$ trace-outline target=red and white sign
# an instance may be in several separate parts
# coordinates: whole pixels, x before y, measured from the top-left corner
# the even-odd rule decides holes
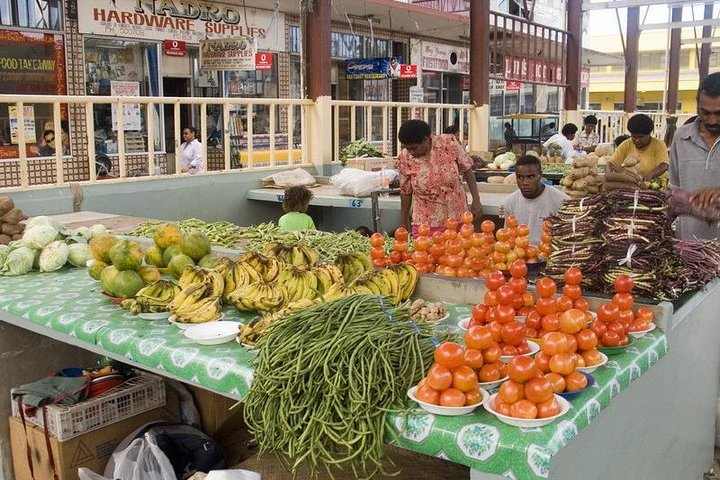
[[[506,80],[505,85],[505,90],[507,91],[511,91],[515,90],[516,91],[520,90],[521,84],[521,82],[517,81],[510,80]]]
[[[400,74],[399,78],[404,79],[417,79],[417,70],[418,66],[414,64],[401,64],[400,70]]]
[[[590,69],[586,67],[581,68],[580,77],[580,82],[581,86],[585,87],[589,87],[590,79]]]
[[[273,54],[266,52],[257,52],[255,55],[255,64],[256,70],[269,70],[272,68],[273,58]]]
[[[186,52],[186,44],[184,41],[172,40],[164,40],[163,45],[164,53],[169,56],[176,56],[181,57],[185,56]]]
[[[516,80],[534,82],[538,82],[561,85],[564,84],[564,73],[561,65],[554,63],[514,56],[505,56],[505,78],[508,80]]]

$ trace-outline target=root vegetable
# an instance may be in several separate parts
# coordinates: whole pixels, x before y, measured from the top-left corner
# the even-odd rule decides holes
[[[0,221],[7,223],[13,224],[17,224],[21,221],[27,219],[28,217],[24,215],[22,211],[19,208],[15,207],[3,215]]]
[[[8,244],[13,240],[12,237],[4,234],[0,234],[0,244],[6,245]]]
[[[0,198],[0,216],[4,215],[10,211],[15,207],[13,200],[9,197],[5,196],[1,197]]]
[[[25,224],[19,223],[20,224],[3,223],[1,227],[0,226],[0,231],[4,234],[11,236],[18,234],[22,234],[25,229]]]

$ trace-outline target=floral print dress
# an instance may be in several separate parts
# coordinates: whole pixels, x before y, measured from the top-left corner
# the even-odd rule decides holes
[[[432,137],[432,146],[430,152],[423,157],[415,158],[404,148],[398,157],[398,164],[401,194],[412,195],[412,225],[426,224],[432,227],[441,227],[447,218],[459,220],[463,212],[468,210],[467,197],[460,177],[472,167],[473,160],[456,141],[454,135],[445,134]]]

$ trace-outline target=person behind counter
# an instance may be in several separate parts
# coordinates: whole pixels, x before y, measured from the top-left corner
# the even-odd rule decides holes
[[[181,172],[184,173],[196,174],[203,170],[202,149],[199,141],[196,137],[197,132],[194,127],[189,126],[184,128],[182,134],[184,142],[180,145],[181,155]]]
[[[460,220],[463,213],[468,210],[467,197],[463,186],[462,179],[466,180],[472,199],[470,210],[478,220],[482,214],[482,210],[473,169],[473,160],[460,146],[452,134],[431,135],[430,125],[421,120],[408,120],[401,125],[398,134],[402,149],[398,157],[401,202],[400,225],[412,230],[415,237],[418,225],[427,224],[434,231],[443,231],[446,218]]]
[[[697,92],[697,119],[678,128],[672,141],[670,153],[670,186],[691,192],[690,202],[705,210],[712,204],[720,202],[720,72],[715,72],[705,77],[701,82]],[[712,224],[700,219],[686,215],[678,217],[676,236],[682,239],[700,238],[705,239],[720,239],[720,224]]]
[[[505,214],[517,217],[519,223],[528,225],[530,230],[530,243],[536,246],[540,244],[542,229],[542,224],[545,218],[556,213],[569,196],[557,188],[541,183],[542,175],[542,169],[540,161],[537,157],[529,155],[523,155],[516,162],[515,171],[518,190],[509,195],[504,202],[503,207]]]
[[[575,150],[573,144],[576,133],[578,129],[576,125],[572,123],[568,123],[561,128],[561,133],[557,133],[553,135],[544,142],[543,146],[546,150],[550,150],[550,148],[554,143],[560,146],[562,150],[562,157],[566,163],[573,159]]]
[[[301,185],[287,188],[284,193],[284,197],[282,205],[283,209],[286,213],[279,218],[278,225],[284,231],[316,230],[313,219],[306,213],[310,202],[314,195],[307,187]]]
[[[56,151],[56,138],[54,130],[48,129],[43,132],[43,138],[44,142],[39,148],[38,152],[40,156],[51,156],[55,155]]]
[[[627,157],[634,156],[639,160],[638,170],[643,179],[650,180],[665,173],[668,169],[668,157],[667,148],[663,141],[651,136],[654,129],[654,120],[645,114],[636,114],[628,120],[627,128],[631,135],[629,140],[624,141],[616,150],[608,164],[609,168],[620,168]]]
[[[576,150],[582,150],[588,153],[593,152],[599,143],[599,136],[596,131],[598,120],[594,115],[589,115],[584,118],[582,131],[576,134],[574,141],[574,146]]]

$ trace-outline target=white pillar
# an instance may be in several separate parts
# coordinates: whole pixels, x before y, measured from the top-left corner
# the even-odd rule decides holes
[[[475,107],[469,111],[468,151],[472,153],[477,153],[481,154],[489,152],[489,105],[483,105]]]
[[[305,136],[304,142],[308,145],[304,149],[304,160],[308,163],[313,163],[319,175],[329,175],[331,172],[333,157],[332,124],[332,109],[330,96],[321,96],[316,99],[315,104],[308,108],[306,122],[304,126]]]

